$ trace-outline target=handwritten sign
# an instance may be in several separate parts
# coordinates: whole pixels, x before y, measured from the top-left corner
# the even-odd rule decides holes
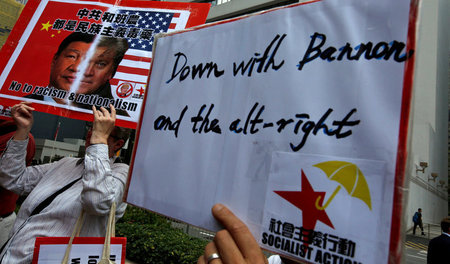
[[[135,128],[143,101],[152,58],[152,48],[155,35],[162,32],[169,32],[205,23],[210,4],[186,3],[168,3],[132,0],[117,4],[117,1],[89,1],[29,0],[24,10],[0,55],[0,118],[9,116],[10,107],[18,101],[35,101],[34,107],[39,111],[85,120],[91,120],[92,106],[109,108],[110,103],[116,108],[118,116],[118,125]]]
[[[400,214],[391,211],[401,209],[401,197],[397,191],[401,185],[405,163],[406,137],[412,73],[409,69],[413,61],[414,49],[407,39],[410,15],[410,1],[379,1],[330,0],[297,4],[258,14],[162,36],[157,39],[149,91],[141,119],[127,197],[128,202],[213,231],[219,228],[210,213],[211,205],[220,202],[228,206],[247,224],[262,247],[292,258],[321,263],[336,259],[340,263],[387,263],[389,258],[398,258]]]

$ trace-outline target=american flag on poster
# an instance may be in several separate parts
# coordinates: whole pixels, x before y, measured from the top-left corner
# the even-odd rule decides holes
[[[133,84],[136,96],[134,98],[142,99],[143,93],[142,87],[146,84],[150,69],[152,58],[152,52],[154,35],[158,33],[170,32],[180,28],[184,28],[189,14],[185,11],[178,11],[174,12],[157,10],[153,11],[149,10],[138,11],[134,10],[121,9],[113,12],[117,14],[123,14],[129,18],[133,18],[137,23],[126,25],[126,29],[129,48],[120,64],[114,77],[111,81],[112,89],[125,82]],[[114,27],[117,33],[124,24],[112,23],[112,27]],[[137,32],[134,36],[128,37],[133,30]]]

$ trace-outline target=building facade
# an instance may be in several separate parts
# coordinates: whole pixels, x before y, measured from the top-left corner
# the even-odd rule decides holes
[[[24,4],[17,1],[11,0],[0,0],[0,48],[4,44],[15,23],[19,16],[24,6]]]
[[[424,223],[438,224],[443,217],[448,215],[448,170],[448,137],[449,81],[450,77],[449,70],[449,57],[450,35],[447,27],[450,23],[450,3],[445,0],[431,0],[429,1],[422,1],[419,13],[415,68],[414,89],[410,123],[410,147],[407,171],[407,178],[409,182],[405,219],[408,228],[413,225],[411,220],[414,213],[418,208],[422,208],[423,218]]]

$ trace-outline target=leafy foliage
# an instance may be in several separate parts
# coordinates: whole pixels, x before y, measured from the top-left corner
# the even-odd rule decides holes
[[[138,263],[143,264],[149,263],[154,264],[163,264],[174,263],[179,264],[196,263],[199,256],[203,254],[204,247],[209,241],[191,237],[180,230],[171,227],[170,223],[163,217],[153,213],[140,209],[136,207],[128,206],[127,210],[123,218],[118,221],[116,225],[116,236],[120,236],[127,237],[127,250],[126,254],[127,258]]]

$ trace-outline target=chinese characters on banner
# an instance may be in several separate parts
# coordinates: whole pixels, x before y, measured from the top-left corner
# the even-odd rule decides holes
[[[122,6],[115,5],[116,1],[87,1],[53,0],[39,1],[29,1],[1,53],[0,66],[0,117],[9,116],[9,107],[18,101],[26,100],[35,102],[34,106],[36,110],[78,119],[89,120],[92,106],[108,108],[111,103],[118,111],[118,125],[134,128],[139,117],[141,106],[147,87],[148,76],[152,60],[152,51],[155,34],[169,32],[205,23],[210,4],[153,2],[149,1],[128,1]]]
[[[128,183],[127,202],[211,230],[220,228],[209,212],[214,203],[223,203],[247,224],[260,245],[264,248],[288,257],[316,263],[399,263],[401,252],[400,226],[402,207],[402,194],[414,55],[414,38],[417,1],[326,0],[301,3],[157,37],[150,83],[152,90],[145,102]]]

